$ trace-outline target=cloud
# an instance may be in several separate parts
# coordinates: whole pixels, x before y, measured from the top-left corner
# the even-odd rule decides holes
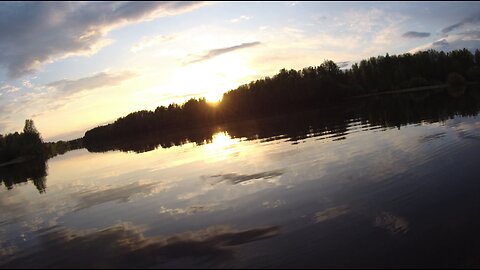
[[[431,34],[427,32],[421,32],[411,31],[407,31],[409,32],[405,32],[402,36],[404,38],[422,38],[429,37]]]
[[[196,57],[196,59],[191,60],[186,63],[190,64],[208,60],[223,54],[242,49],[253,47],[261,44],[261,42],[257,41],[256,42],[244,43],[237,45],[229,47],[221,48],[208,51],[207,53],[202,56]]]
[[[350,65],[350,61],[340,61],[342,62],[337,62],[336,64],[339,68],[343,69],[341,68],[345,68],[349,66]]]
[[[248,16],[242,15],[242,16],[230,20],[231,23],[235,23],[248,20],[251,18]]]
[[[451,25],[442,29],[441,32],[444,34],[446,34],[452,31],[462,27],[469,24],[473,24],[480,23],[480,14],[475,14],[477,15],[474,15],[465,19],[464,20],[457,23]]]
[[[124,81],[136,76],[136,74],[130,71],[124,71],[120,72],[114,73],[101,72],[89,77],[86,77],[74,80],[67,80],[67,79],[51,82],[45,86],[56,89],[60,95],[64,96],[79,92],[85,90],[90,90],[107,86],[117,85]]]
[[[461,36],[466,40],[479,40],[480,38],[480,30],[470,30],[472,31],[468,31],[457,34]]]
[[[432,47],[445,46],[449,44],[447,40],[445,38],[440,40],[439,40],[432,43]]]
[[[35,72],[44,64],[68,57],[80,55],[91,55],[111,42],[105,36],[111,30],[127,24],[135,23],[153,19],[157,17],[173,15],[187,12],[201,6],[203,2],[39,2],[4,2],[0,3],[0,65],[7,70],[7,75],[12,78],[17,78]]]
[[[3,93],[12,93],[16,92],[20,90],[20,88],[9,84],[4,83],[0,83],[0,95],[3,91]]]
[[[197,231],[191,231],[180,234],[163,237],[148,237],[143,234],[146,230],[146,226],[137,226],[127,223],[121,223],[106,229],[95,231],[81,231],[60,227],[54,227],[39,231],[38,244],[27,254],[23,256],[18,256],[6,263],[0,263],[1,268],[60,268],[157,268],[167,263],[181,259],[183,263],[188,263],[187,258],[203,258],[216,261],[224,261],[234,259],[236,247],[253,242],[267,239],[280,235],[280,228],[276,226],[255,228],[246,230],[237,230],[227,226],[213,226]]]
[[[335,53],[339,52],[339,48],[347,54],[349,58],[354,58],[356,59],[369,57],[373,55],[383,54],[398,46],[397,38],[403,34],[402,24],[409,19],[408,15],[397,12],[389,12],[376,8],[369,9],[360,9],[347,11],[338,16],[329,15],[329,19],[321,24],[326,24],[322,28],[328,27],[335,30],[324,30],[322,41],[327,43],[325,45],[319,44],[323,47]]]
[[[321,23],[319,24],[326,22],[328,19],[329,18],[325,15],[315,15],[317,16],[313,16],[312,18],[315,23]]]
[[[347,30],[356,33],[367,34],[378,33],[387,28],[397,27],[408,18],[406,16],[399,13],[388,13],[383,10],[374,8],[367,10],[357,10],[346,12],[343,18],[341,18],[339,25],[343,27]]]
[[[160,35],[158,36],[148,37],[144,37],[137,43],[136,43],[131,47],[130,51],[134,53],[136,53],[150,47],[152,47],[162,43],[165,42],[172,40],[176,37],[172,36],[164,35]]]
[[[467,31],[469,32],[464,32],[456,34],[451,34],[446,37],[433,42],[415,48],[409,51],[411,53],[432,49],[449,52],[450,51],[463,49],[465,48],[473,52],[480,47],[480,31]]]
[[[17,130],[21,127],[21,121],[12,119],[36,118],[46,113],[58,110],[67,106],[81,95],[92,92],[96,89],[103,90],[98,88],[118,85],[127,80],[132,78],[137,75],[131,71],[126,70],[122,71],[102,72],[87,77],[76,79],[67,79],[51,82],[45,85],[35,84],[29,81],[24,83],[30,86],[26,89],[12,93],[4,92],[0,91],[3,95],[0,98],[0,122],[3,132],[13,132]]]

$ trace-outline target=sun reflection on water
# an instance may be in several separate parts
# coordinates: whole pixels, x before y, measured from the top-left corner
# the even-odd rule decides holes
[[[235,156],[240,153],[239,148],[240,139],[234,139],[226,132],[219,132],[212,136],[212,142],[204,146],[206,160],[213,161],[225,160],[233,156]]]

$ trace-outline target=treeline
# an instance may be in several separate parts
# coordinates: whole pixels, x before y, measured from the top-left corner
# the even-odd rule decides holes
[[[83,148],[83,143],[82,139],[67,141],[50,142],[44,143],[39,132],[35,127],[33,120],[26,119],[23,131],[5,135],[0,135],[0,185],[4,185],[7,189],[11,189],[17,184],[25,183],[31,181],[36,187],[40,193],[45,192],[46,188],[47,164],[47,160],[57,155],[61,155],[71,150]]]
[[[277,140],[287,140],[295,144],[313,136],[317,140],[348,140],[350,135],[358,130],[400,128],[406,125],[427,122],[441,122],[459,115],[464,116],[473,116],[478,115],[480,108],[480,85],[468,87],[463,95],[453,98],[450,93],[440,89],[432,91],[379,96],[371,98],[350,100],[325,109],[306,111],[279,116],[253,119],[227,123],[220,126],[213,126],[205,128],[187,129],[166,133],[159,132],[147,133],[123,140],[112,140],[97,147],[86,145],[89,152],[101,152],[115,150],[141,152],[151,151],[159,147],[167,148],[193,142],[198,145],[213,142],[215,133],[226,132],[233,138],[268,141]],[[21,164],[15,164],[8,166],[0,166],[0,185],[4,185],[8,189],[14,188],[16,184],[33,183],[41,194],[47,190],[47,166],[45,161],[35,159]],[[45,145],[55,146],[58,154],[74,146],[81,147],[81,140],[67,142],[45,143]]]
[[[28,161],[33,159],[45,161],[49,158],[66,153],[68,151],[83,148],[83,139],[78,139],[70,141],[66,141],[50,142],[44,143],[39,132],[38,131],[35,126],[33,120],[27,119],[22,133],[17,132],[9,134],[3,135],[0,134],[0,164],[11,163],[9,162],[18,163]]]
[[[42,139],[39,133],[36,129],[32,120],[26,120],[24,128],[22,133],[16,132],[12,134],[8,134],[4,136],[0,134],[0,164],[3,163],[9,162],[16,159],[23,159],[28,160],[36,158],[44,159],[46,156]]]
[[[139,111],[120,118],[111,124],[94,128],[85,133],[84,142],[87,147],[101,146],[113,141],[149,133],[158,133],[167,135],[179,130],[209,126],[233,121],[263,117],[325,107],[335,104],[348,98],[364,94],[395,90],[420,86],[443,84],[449,75],[454,74],[470,81],[480,81],[480,52],[477,48],[474,54],[466,49],[446,53],[432,50],[415,53],[392,56],[388,55],[375,57],[355,63],[351,69],[342,70],[332,61],[327,61],[316,67],[308,67],[301,70],[289,70],[283,69],[273,77],[266,77],[241,86],[224,94],[221,102],[215,106],[209,103],[204,99],[192,99],[181,105],[175,104],[159,107],[154,111]]]
[[[473,55],[467,48],[446,53],[442,51],[431,50],[418,52],[414,54],[408,53],[396,56],[385,56],[373,57],[367,60],[363,60],[359,63],[354,64],[351,69],[345,71],[347,83],[357,85],[357,90],[364,93],[397,90],[407,88],[439,84],[444,83],[448,75],[452,73],[458,73],[469,80],[474,81],[480,80],[480,51],[477,49]]]
[[[144,133],[124,139],[118,138],[113,139],[100,145],[86,145],[87,150],[91,152],[104,152],[113,150],[128,151],[139,153],[155,150],[160,147],[165,148],[191,143],[198,145],[212,142],[216,133],[221,132],[226,132],[233,138],[270,141],[279,139],[292,141],[294,143],[309,137],[322,137],[318,139],[328,139],[337,140],[346,139],[350,131],[361,126],[365,129],[388,128],[399,128],[406,125],[427,122],[432,123],[445,121],[456,116],[473,116],[478,114],[480,110],[480,85],[468,87],[463,95],[454,97],[447,91],[440,89],[426,92],[406,93],[391,95],[381,95],[366,99],[349,100],[328,108],[305,111],[283,115],[239,121],[234,121],[220,125],[203,128],[192,128],[165,133],[161,132]]]
[[[62,155],[69,151],[70,151],[83,148],[83,139],[79,138],[81,139],[77,139],[68,141],[64,141],[50,142],[44,143],[44,147],[45,153],[48,158],[50,158],[54,157],[58,155]]]

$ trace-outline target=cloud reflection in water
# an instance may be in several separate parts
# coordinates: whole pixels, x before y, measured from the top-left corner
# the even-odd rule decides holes
[[[80,231],[59,227],[54,227],[40,231],[37,248],[32,252],[23,256],[15,258],[1,267],[25,268],[53,268],[58,267],[73,268],[141,268],[158,266],[176,259],[189,258],[211,260],[228,260],[234,257],[235,251],[233,247],[277,236],[280,232],[280,228],[276,226],[257,228],[246,230],[236,230],[228,226],[212,226],[200,231],[188,232],[168,237],[148,237],[144,235],[145,227],[132,225],[128,223],[121,223],[106,229],[98,231]]]

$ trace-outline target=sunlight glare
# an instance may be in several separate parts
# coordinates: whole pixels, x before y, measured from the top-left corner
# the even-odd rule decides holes
[[[217,92],[211,91],[213,92],[210,92],[205,95],[206,101],[210,103],[212,105],[218,105],[218,103],[222,100],[223,94],[223,92]]]
[[[212,142],[205,145],[205,154],[208,160],[212,161],[225,160],[238,153],[239,151],[238,149],[239,139],[234,139],[226,132],[219,132],[212,136]]]
[[[225,55],[214,59],[186,65],[179,70],[172,76],[171,83],[168,88],[179,96],[190,93],[197,93],[199,97],[205,97],[208,102],[217,103],[221,100],[225,92],[236,88],[240,85],[247,82],[257,75],[256,71],[250,67],[248,59],[237,55]]]

